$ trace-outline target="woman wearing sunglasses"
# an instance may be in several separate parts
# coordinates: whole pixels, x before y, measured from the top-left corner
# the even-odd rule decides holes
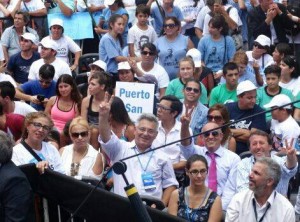
[[[203,156],[195,154],[188,159],[186,163],[186,174],[189,178],[191,184],[187,187],[182,187],[172,192],[168,208],[168,212],[173,215],[178,216],[187,220],[188,221],[201,221],[216,222],[221,221],[222,215],[222,211],[221,200],[217,193],[208,188],[205,184],[205,180],[207,176],[208,170],[208,165],[207,161]]]
[[[220,126],[223,126],[224,124],[228,124],[230,120],[229,118],[229,114],[227,108],[222,104],[216,104],[209,108],[207,117],[207,121],[210,122],[214,122]],[[236,151],[236,143],[235,138],[231,136],[231,132],[229,126],[225,126],[227,127],[222,127],[223,138],[221,142],[221,145],[226,148],[234,152]],[[203,146],[205,141],[201,140],[201,136],[198,136],[198,137],[197,141],[198,145]]]
[[[194,79],[194,75],[195,67],[193,59],[190,57],[186,57],[182,59],[181,59],[179,63],[179,77],[171,81],[168,86],[166,90],[166,95],[173,95],[177,97],[178,99],[182,99],[184,98],[184,94],[183,92],[184,86],[189,80]],[[200,82],[201,88],[200,92],[201,94],[199,100],[202,104],[207,105],[208,103],[207,95],[207,91],[204,85]]]
[[[192,41],[186,36],[180,34],[180,30],[181,24],[179,20],[175,17],[165,17],[163,28],[164,32],[163,36],[159,37],[155,43],[156,47],[158,51],[159,63],[167,72],[169,76],[170,80],[176,79],[179,69],[178,62],[185,57],[186,53],[189,49],[194,48]]]
[[[61,155],[63,163],[64,168],[67,175],[72,176],[83,176],[90,177],[98,179],[100,178],[103,172],[104,166],[104,159],[102,154],[97,151],[88,143],[90,138],[90,128],[87,121],[81,117],[76,117],[78,118],[74,118],[70,124],[69,130],[69,134],[72,142],[72,144],[61,148],[59,151]]]
[[[36,163],[37,167],[42,174],[44,171],[44,169],[49,168],[64,174],[65,171],[62,164],[61,158],[57,149],[53,145],[49,143],[44,141],[48,135],[54,125],[52,121],[46,113],[39,111],[26,115],[24,125],[21,144],[20,143],[13,147],[13,153],[12,160],[16,165],[20,165],[32,163]]]

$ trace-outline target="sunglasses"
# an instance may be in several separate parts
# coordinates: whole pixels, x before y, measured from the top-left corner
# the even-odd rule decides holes
[[[51,126],[43,125],[40,123],[34,122],[30,123],[37,129],[41,129],[42,127],[45,131],[49,131],[53,128]]]
[[[154,56],[155,54],[156,53],[146,51],[142,51],[141,54],[143,55],[147,55]]]
[[[265,49],[264,46],[261,45],[257,43],[254,43],[253,46],[258,48],[259,49]]]
[[[71,133],[71,136],[74,138],[79,138],[79,136],[83,137],[87,137],[88,135],[88,131],[83,131],[85,132],[81,132],[77,133],[78,132]]]
[[[164,28],[168,28],[172,29],[177,26],[175,25],[177,24],[164,24],[163,26]]]
[[[201,176],[206,175],[207,171],[206,169],[201,169],[203,170],[192,170],[188,172],[193,176],[197,176],[200,172],[200,175],[203,175]]]
[[[207,118],[209,122],[213,121],[214,120],[217,122],[219,122],[223,120],[223,117],[221,116],[216,115],[216,116],[211,115],[207,115]]]
[[[217,131],[213,131],[211,132],[206,132],[202,135],[206,138],[209,137],[211,134],[213,137],[217,137],[219,134],[219,132]]]
[[[186,87],[185,90],[188,92],[192,92],[193,91],[194,93],[198,93],[201,91],[199,89],[190,87]]]

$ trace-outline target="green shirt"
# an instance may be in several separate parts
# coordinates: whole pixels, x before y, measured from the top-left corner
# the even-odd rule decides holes
[[[267,86],[263,87],[259,87],[261,88],[257,89],[257,94],[256,103],[262,108],[266,110],[270,110],[270,108],[264,108],[264,105],[268,104],[272,99],[275,96],[279,94],[283,94],[288,96],[291,100],[292,101],[294,101],[294,97],[291,91],[288,89],[280,87],[279,89],[279,93],[275,95],[272,95],[268,94],[267,90]],[[272,119],[271,112],[267,112],[266,115],[266,120],[269,121]]]
[[[165,95],[173,95],[177,97],[179,99],[184,99],[183,88],[184,90],[184,84],[181,80],[180,78],[177,78],[171,81],[170,82],[166,90]],[[200,82],[201,88],[201,95],[199,99],[199,100],[202,104],[207,105],[208,103],[207,94],[207,90],[205,86]]]
[[[209,103],[209,107],[213,106],[213,105],[218,103],[221,104],[225,104],[231,102],[236,102],[237,100],[237,98],[236,89],[235,89],[231,91],[227,89],[226,84],[226,83],[222,84],[221,84],[216,87],[212,89],[210,96]]]

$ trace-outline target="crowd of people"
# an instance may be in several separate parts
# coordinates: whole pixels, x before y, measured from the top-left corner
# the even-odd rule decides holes
[[[41,175],[47,168],[78,179],[87,177],[97,180],[105,179],[107,190],[126,197],[123,176],[108,172],[113,164],[125,158],[127,169],[125,175],[129,182],[134,184],[141,195],[155,198],[165,206],[168,213],[191,221],[295,221],[296,215],[300,215],[300,190],[294,208],[288,198],[289,181],[298,173],[297,151],[300,147],[299,139],[300,133],[300,102],[293,103],[300,99],[300,34],[295,29],[300,23],[300,18],[290,13],[286,1],[260,0],[176,0],[146,1],[138,5],[130,0],[83,1],[59,0],[43,2],[39,0],[3,0],[0,4],[0,11],[5,29],[1,35],[0,62],[0,174],[8,178],[0,181],[0,219],[26,221],[28,205],[32,199],[30,188],[24,176],[15,165],[34,163]],[[64,33],[64,21],[56,17],[48,21],[49,30],[42,28],[47,26],[46,14],[62,13],[66,18],[75,13],[84,11],[99,15],[93,30],[98,45],[92,45],[100,57],[88,65],[84,83],[77,85],[76,76],[82,51],[77,41]],[[142,84],[146,83],[154,85],[153,113],[143,113],[134,121],[128,108],[123,100],[115,95],[117,82]]]

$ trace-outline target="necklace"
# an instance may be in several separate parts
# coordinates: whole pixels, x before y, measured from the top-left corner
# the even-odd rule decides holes
[[[88,145],[83,155],[79,156],[81,157],[79,162],[75,162],[75,159],[74,150],[73,148],[72,161],[70,169],[70,176],[76,176],[78,175],[81,164],[80,165],[81,160],[85,157],[88,151]]]

